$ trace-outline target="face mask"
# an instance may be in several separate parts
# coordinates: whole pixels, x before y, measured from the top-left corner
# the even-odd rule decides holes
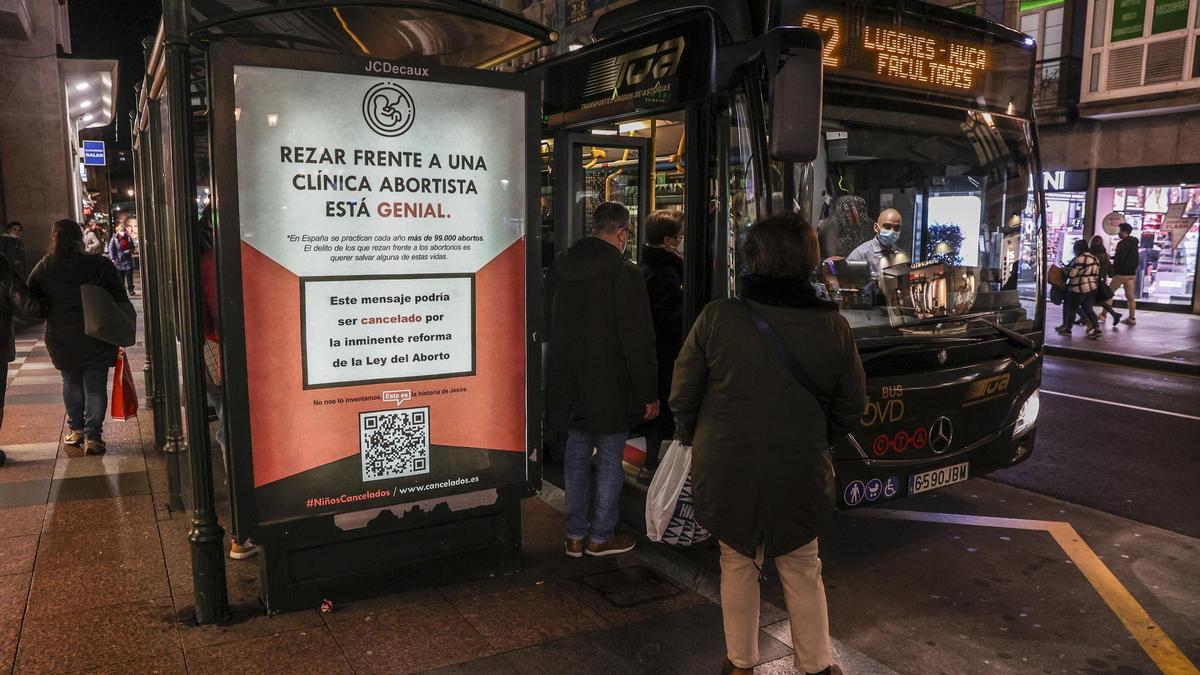
[[[901,233],[897,230],[892,230],[884,228],[881,228],[877,235],[880,242],[882,244],[886,247],[892,247],[897,243]]]

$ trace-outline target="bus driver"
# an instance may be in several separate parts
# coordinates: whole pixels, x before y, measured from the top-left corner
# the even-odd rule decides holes
[[[887,267],[902,260],[892,258],[898,253],[902,253],[896,246],[900,238],[902,225],[902,216],[896,209],[888,208],[881,212],[874,225],[875,236],[857,247],[847,256],[846,261],[864,261],[869,264],[871,279],[878,279],[882,268]],[[888,259],[886,263],[882,262],[885,255]]]

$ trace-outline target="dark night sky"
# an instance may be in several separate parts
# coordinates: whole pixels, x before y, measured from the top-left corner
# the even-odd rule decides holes
[[[73,56],[80,58],[116,58],[120,60],[119,81],[116,86],[118,106],[116,120],[106,130],[109,147],[128,148],[130,144],[129,133],[129,114],[136,102],[133,95],[133,86],[141,81],[144,70],[144,58],[141,41],[156,31],[161,11],[161,0],[69,0],[70,26]]]

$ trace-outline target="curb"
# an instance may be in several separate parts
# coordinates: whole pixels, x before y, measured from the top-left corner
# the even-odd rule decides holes
[[[1071,358],[1080,360],[1147,369],[1178,374],[1200,376],[1200,364],[1148,356],[1138,356],[1046,344],[1044,348],[1046,355]]]

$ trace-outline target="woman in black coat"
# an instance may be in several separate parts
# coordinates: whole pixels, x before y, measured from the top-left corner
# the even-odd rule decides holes
[[[827,612],[816,536],[835,509],[835,480],[828,450],[831,439],[856,425],[866,406],[865,375],[849,326],[834,304],[819,297],[809,278],[820,256],[815,232],[800,215],[788,213],[770,218],[751,227],[740,257],[750,273],[739,280],[739,298],[711,302],[696,320],[676,361],[670,404],[676,418],[676,437],[693,446],[692,489],[696,519],[720,540],[722,608],[727,649],[726,672],[751,673],[758,660],[759,608],[759,570],[765,557],[773,558],[782,582],[791,621],[796,670],[803,673],[829,672],[832,667]]]
[[[43,315],[40,305],[33,300],[25,281],[6,257],[0,255],[0,356],[4,356],[4,363],[12,363],[16,356],[13,322],[14,314],[30,321],[39,318]],[[7,382],[7,377],[4,382],[0,382],[0,427],[3,423],[5,394]],[[5,463],[6,457],[4,452],[0,450],[0,467]]]
[[[45,341],[53,364],[60,372],[64,383],[63,392],[69,430],[63,442],[77,446],[85,442],[87,454],[102,454],[106,449],[102,438],[103,424],[106,412],[108,371],[114,365],[117,355],[117,346],[85,335],[81,288],[85,284],[94,284],[106,289],[119,304],[130,302],[113,262],[103,256],[85,255],[80,226],[72,220],[57,221],[52,230],[50,251],[35,267],[30,276],[29,285],[34,298],[47,307]]]

